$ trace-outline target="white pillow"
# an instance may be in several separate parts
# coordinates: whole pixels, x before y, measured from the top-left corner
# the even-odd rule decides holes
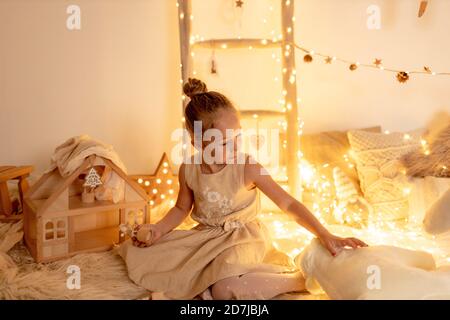
[[[396,220],[408,218],[408,195],[404,193],[408,186],[408,182],[406,177],[402,170],[402,165],[401,160],[402,156],[419,148],[422,129],[407,133],[393,133],[387,134],[362,131],[348,131],[348,137],[357,165],[357,169],[360,180],[361,188],[365,197],[374,208],[375,220],[379,218],[383,220]]]
[[[319,240],[314,239],[312,243],[300,254],[298,263],[306,279],[307,289],[317,293],[319,289],[313,285],[317,283],[331,299],[342,299],[346,300],[361,299],[450,299],[450,270],[440,270],[436,269],[433,257],[428,253],[389,246],[375,246],[360,248],[355,250],[347,249],[341,252],[338,256],[334,257],[320,244]],[[379,289],[376,284],[379,278]]]
[[[424,222],[423,220],[425,230],[429,233],[435,235],[444,233],[450,230],[450,188],[426,211]]]

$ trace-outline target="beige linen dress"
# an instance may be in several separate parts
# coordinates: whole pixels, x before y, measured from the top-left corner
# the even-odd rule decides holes
[[[203,292],[216,282],[224,278],[241,275],[251,272],[263,272],[280,273],[297,271],[297,268],[290,257],[274,248],[267,229],[257,218],[260,207],[258,189],[247,190],[244,184],[244,164],[228,164],[218,172],[211,174],[202,173],[199,164],[185,164],[186,184],[193,190],[195,201],[191,217],[200,224],[189,230],[173,230],[160,238],[152,245],[146,248],[134,247],[129,240],[123,243],[120,249],[120,254],[126,262],[130,278],[139,285],[153,292],[161,292],[171,299],[191,299]]]

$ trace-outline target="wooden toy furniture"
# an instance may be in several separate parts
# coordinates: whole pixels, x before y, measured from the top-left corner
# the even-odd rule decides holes
[[[142,223],[149,222],[147,215],[148,197],[143,189],[110,160],[95,155],[87,158],[77,170],[67,177],[62,177],[57,168],[45,174],[29,189],[24,198],[24,237],[26,245],[37,262],[47,262],[81,253],[109,250],[114,244],[124,241],[125,235],[119,232],[119,225],[123,223]],[[82,201],[86,175],[92,174],[92,167],[97,171],[115,173],[125,182],[124,199],[116,203],[112,201],[98,200],[88,203]]]
[[[23,194],[27,191],[28,187],[27,177],[33,170],[33,166],[0,166],[0,215],[4,215],[6,217],[10,217],[13,212],[13,206],[11,201],[7,184],[8,180],[18,180],[18,187],[20,199],[23,207]]]

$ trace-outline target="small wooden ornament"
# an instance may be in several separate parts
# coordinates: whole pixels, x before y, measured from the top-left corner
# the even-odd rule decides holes
[[[396,77],[399,82],[402,83],[406,83],[409,79],[409,74],[407,72],[401,71],[402,72],[398,72]]]
[[[382,60],[380,59],[376,59],[374,60],[374,64],[376,67],[380,67],[382,64]]]
[[[311,63],[313,60],[313,58],[311,54],[306,54],[303,59],[305,63]]]
[[[327,64],[331,64],[333,60],[333,58],[331,57],[326,57],[325,60],[326,65]]]
[[[86,189],[84,189],[81,195],[82,202],[85,203],[93,203],[95,200],[95,192],[93,191],[89,191]]]
[[[349,68],[351,71],[355,71],[358,67],[357,64],[351,64],[349,67]]]

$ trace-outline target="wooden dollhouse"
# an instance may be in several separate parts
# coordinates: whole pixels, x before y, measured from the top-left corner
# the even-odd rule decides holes
[[[85,159],[81,166],[68,177],[62,177],[57,168],[43,175],[26,193],[24,199],[24,236],[25,242],[32,255],[37,262],[47,262],[81,253],[109,250],[116,243],[122,242],[126,236],[120,233],[119,225],[123,223],[149,223],[148,210],[148,196],[142,188],[110,160],[94,155]],[[92,176],[97,172],[101,173],[101,178],[96,185],[101,185],[101,181],[109,174],[113,172],[119,176],[124,182],[123,198],[118,202],[103,200],[97,200],[89,194],[95,186],[88,183],[90,190],[86,191],[86,182],[92,180]]]

